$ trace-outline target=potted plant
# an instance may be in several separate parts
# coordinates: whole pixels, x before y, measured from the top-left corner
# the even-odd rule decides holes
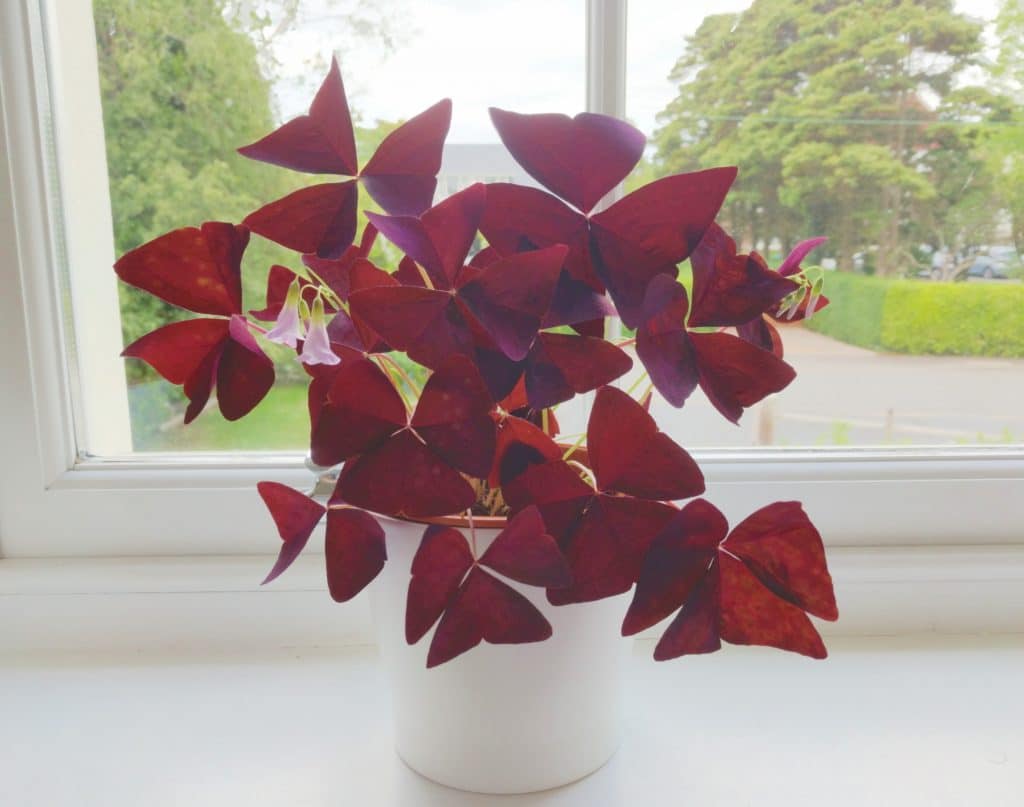
[[[323,522],[329,594],[344,602],[371,586],[381,647],[395,686],[397,750],[414,768],[447,785],[494,792],[530,791],[571,781],[602,765],[618,744],[618,675],[623,639],[671,618],[653,652],[657,661],[713,651],[726,643],[768,645],[822,659],[827,653],[807,614],[832,621],[837,611],[821,538],[797,502],[775,502],[733,525],[704,498],[704,476],[690,455],[658,427],[648,410],[653,393],[680,408],[698,388],[728,420],[793,381],[773,320],[800,320],[828,303],[800,263],[821,238],[801,243],[775,271],[757,253],[742,254],[714,220],[737,171],[723,167],[661,178],[596,211],[642,157],[645,137],[626,123],[601,115],[523,115],[492,108],[491,119],[508,150],[542,188],[499,183],[473,185],[432,205],[451,105],[444,100],[397,128],[360,168],[341,75],[335,61],[307,113],[239,152],[296,171],[340,176],[265,205],[238,224],[211,222],[170,232],[124,255],[114,266],[120,279],[200,316],[165,325],[124,349],[185,390],[188,424],[213,397],[230,421],[251,412],[275,382],[274,365],[259,345],[264,339],[292,347],[309,376],[310,457],[333,481],[326,501],[271,481],[257,486],[284,542],[265,583],[285,572]],[[243,311],[240,259],[253,232],[292,249],[301,259],[292,267],[269,267],[265,308]],[[554,408],[582,394],[593,398],[584,436],[561,439]],[[402,255],[396,266],[380,267],[368,258],[378,237]],[[356,205],[363,192],[382,208],[358,234]],[[628,391],[614,386],[637,362],[643,371]],[[616,316],[636,335],[620,340],[605,325]],[[689,288],[680,282],[678,265],[689,258]]]

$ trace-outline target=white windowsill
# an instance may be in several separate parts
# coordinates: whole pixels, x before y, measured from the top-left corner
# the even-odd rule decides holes
[[[461,793],[432,784],[406,769],[392,751],[388,691],[373,647],[233,654],[105,654],[24,657],[0,667],[1,804],[55,807],[282,805],[332,805],[442,807],[505,805],[620,807],[636,805],[921,805],[1018,805],[1024,784],[1024,703],[1018,692],[1024,664],[1024,636],[1013,639],[833,639],[831,659],[821,663],[761,649],[729,648],[717,655],[658,665],[648,658],[651,642],[638,642],[628,687],[629,725],[621,750],[604,769],[576,784],[539,795],[495,798]]]
[[[235,651],[348,646],[373,641],[367,596],[337,605],[327,595],[322,555],[315,554],[316,539],[288,572],[268,587],[258,585],[274,562],[271,555],[126,558],[0,559],[0,656],[50,650],[124,652],[183,650],[194,653],[231,648]],[[884,636],[920,634],[1024,634],[1024,545],[978,546],[834,547],[827,550],[841,616],[839,622],[818,624],[827,640],[838,636]]]

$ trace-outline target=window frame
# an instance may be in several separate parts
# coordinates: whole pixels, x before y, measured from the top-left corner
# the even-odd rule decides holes
[[[239,555],[274,551],[268,521],[255,491],[255,481],[270,478],[305,488],[313,481],[300,456],[282,454],[91,458],[78,452],[77,434],[99,434],[101,444],[116,446],[124,431],[87,421],[77,391],[77,373],[112,367],[121,381],[118,328],[95,331],[116,303],[110,231],[102,232],[95,193],[106,193],[103,141],[81,123],[90,119],[95,130],[99,103],[94,60],[91,77],[72,51],[70,37],[92,40],[91,10],[86,0],[9,0],[0,7],[0,143],[0,185],[10,191],[0,202],[0,272],[5,292],[0,298],[0,363],[4,390],[0,437],[8,455],[0,467],[0,556],[11,558],[69,556]],[[733,519],[776,499],[801,499],[830,547],[1024,545],[1024,447],[951,449],[695,449],[708,481],[708,495]],[[587,0],[587,109],[621,115],[625,107],[626,0]],[[75,299],[77,339],[66,342],[64,301]],[[57,188],[48,166],[54,145],[61,178]],[[92,269],[88,283],[65,282],[84,266]],[[87,296],[92,319],[83,319],[83,294]],[[43,46],[45,32],[54,44],[48,55]],[[58,46],[63,62],[52,56]]]

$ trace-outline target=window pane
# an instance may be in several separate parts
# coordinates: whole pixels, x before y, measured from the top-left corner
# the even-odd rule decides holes
[[[513,4],[480,4],[464,0],[385,0],[376,4],[358,0],[177,0],[93,0],[117,254],[121,254],[169,230],[210,220],[239,221],[257,207],[303,186],[324,180],[244,159],[233,150],[264,135],[281,122],[305,112],[335,50],[340,60],[363,161],[394,126],[446,96],[454,101],[454,114],[436,194],[440,198],[476,181],[527,180],[500,144],[486,113],[490,105],[527,112],[582,109],[584,101],[584,4],[526,1]],[[251,416],[227,424],[212,403],[189,427],[182,427],[185,402],[180,389],[163,381],[140,362],[127,362],[133,441],[136,450],[300,449],[308,447],[304,373],[290,351],[274,354],[278,383]],[[134,290],[121,287],[121,310],[126,344],[163,323],[187,318],[187,314]],[[263,308],[267,266],[277,262],[296,269],[295,255],[255,236],[246,254],[244,277],[245,309]]]
[[[1024,19],[1019,3],[987,2],[915,2],[733,0],[681,3],[664,0],[635,0],[629,4],[627,113],[650,137],[650,147],[634,181],[716,165],[737,164],[741,174],[717,221],[734,236],[742,253],[756,249],[776,268],[792,246],[813,235],[830,237],[803,265],[818,265],[831,305],[805,324],[780,324],[786,357],[799,375],[787,390],[747,412],[737,429],[722,420],[698,391],[673,419],[673,433],[690,445],[773,445],[784,446],[1024,443],[1024,269],[1020,260],[1024,240],[1024,112],[1022,108]]]

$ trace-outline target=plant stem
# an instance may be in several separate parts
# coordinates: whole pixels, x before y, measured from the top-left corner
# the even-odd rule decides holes
[[[645,371],[641,373],[641,374],[626,391],[627,396],[632,394],[640,384],[648,378],[648,373]]]
[[[575,467],[582,472],[582,475],[587,478],[592,486],[594,485],[594,479],[592,471],[582,463],[575,460],[567,460],[567,464]]]
[[[382,359],[386,361],[397,371],[408,386],[413,394],[418,398],[421,394],[422,390],[405,370],[395,359],[385,354],[378,354]]]
[[[578,448],[582,445],[586,438],[586,433],[582,433],[573,445],[568,448],[564,453],[562,459],[567,461],[571,455],[575,453]]]
[[[393,362],[386,361],[386,357],[382,354],[375,354],[371,358],[376,359],[379,367],[387,376],[397,391],[406,409],[407,413],[412,409],[410,402],[402,385],[401,378],[396,378],[393,366]]]
[[[477,557],[477,544],[475,527],[473,517],[472,508],[470,508],[466,511],[470,531],[472,552],[475,560]]]
[[[431,290],[435,290],[435,287],[429,275],[424,268],[417,263],[414,263],[427,288]]]
[[[305,271],[319,284],[318,293],[327,298],[331,305],[337,309],[347,311],[347,307],[344,302],[314,270],[305,266]]]

